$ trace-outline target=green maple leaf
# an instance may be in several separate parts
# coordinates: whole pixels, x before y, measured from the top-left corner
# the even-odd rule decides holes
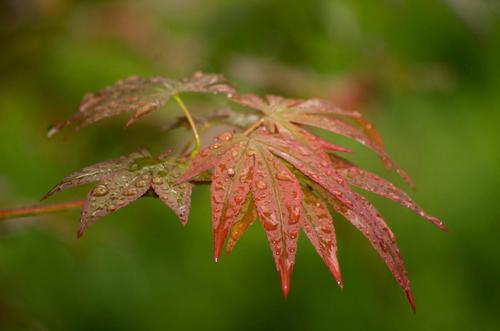
[[[180,157],[171,157],[166,153],[157,158],[153,158],[148,151],[143,150],[131,154],[127,157],[122,157],[118,159],[99,163],[82,169],[66,177],[42,198],[44,199],[62,190],[89,183],[99,182],[89,193],[82,209],[78,237],[82,236],[88,226],[104,216],[122,208],[150,192],[158,196],[161,201],[175,212],[183,224],[187,222],[190,208],[192,185],[188,183],[177,184],[175,183],[187,166],[187,160]]]

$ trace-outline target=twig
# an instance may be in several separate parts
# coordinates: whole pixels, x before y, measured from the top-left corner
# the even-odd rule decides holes
[[[0,210],[0,220],[12,218],[18,218],[36,215],[47,214],[56,212],[75,208],[82,207],[85,201],[86,200],[79,200],[77,201],[73,201],[61,203],[52,204],[48,205],[38,205],[34,206],[11,209]]]

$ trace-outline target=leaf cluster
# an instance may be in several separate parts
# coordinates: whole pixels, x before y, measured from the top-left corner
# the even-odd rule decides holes
[[[221,94],[244,110],[237,111],[229,108],[215,116],[211,113],[200,119],[215,126],[223,124],[234,128],[219,135],[212,144],[203,143],[207,147],[190,153],[165,153],[155,158],[145,150],[133,153],[128,156],[87,167],[68,176],[46,195],[47,197],[63,189],[93,182],[98,183],[90,192],[82,209],[79,236],[96,220],[125,206],[143,196],[155,196],[175,212],[184,225],[188,219],[193,184],[210,182],[214,249],[214,260],[218,261],[224,248],[228,254],[249,227],[258,219],[266,234],[280,278],[284,295],[288,294],[300,231],[305,234],[341,287],[342,279],[337,254],[337,242],[334,226],[337,216],[332,215],[330,208],[353,224],[367,239],[384,261],[406,294],[413,309],[414,302],[406,269],[394,235],[374,206],[351,187],[357,187],[395,201],[441,228],[446,229],[442,222],[426,213],[403,191],[388,181],[351,163],[341,155],[351,151],[315,135],[310,128],[322,129],[355,140],[375,152],[389,169],[394,169],[412,187],[411,179],[387,155],[380,137],[374,126],[358,112],[340,109],[326,99],[290,99],[272,95],[261,97],[251,94],[239,95],[221,75],[197,73],[188,78],[177,80],[160,77],[147,78],[131,77],[84,97],[77,113],[67,120],[54,125],[48,135],[52,135],[71,124],[79,128],[109,117],[128,112],[133,113],[127,126],[147,114],[160,109],[172,98],[188,92]]]

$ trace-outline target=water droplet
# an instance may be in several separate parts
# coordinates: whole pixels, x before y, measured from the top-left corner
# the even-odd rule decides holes
[[[185,189],[187,186],[187,184],[185,183],[183,183],[179,185],[180,190],[181,189]]]
[[[248,179],[248,174],[241,174],[239,178],[241,183],[244,184],[249,178]]]
[[[287,172],[281,171],[283,172],[279,172],[276,176],[277,179],[285,181],[291,181],[292,179],[292,178]]]
[[[304,156],[308,156],[311,155],[310,151],[307,149],[303,147],[299,147],[298,149],[300,154]]]
[[[233,134],[229,132],[224,132],[226,133],[223,133],[216,138],[220,141],[229,141],[233,138]]]
[[[277,229],[278,227],[278,223],[269,219],[265,218],[263,222],[263,227],[264,225],[265,230],[269,231],[273,231]]]
[[[248,156],[252,156],[256,155],[256,151],[251,149],[247,151],[246,155]]]
[[[296,213],[292,213],[291,212],[290,217],[288,220],[288,224],[293,225],[298,223],[299,222],[299,218],[300,214]]]
[[[241,195],[237,195],[234,197],[234,201],[238,204],[242,202],[243,201],[243,197]]]
[[[221,144],[217,143],[214,144],[209,147],[212,151],[213,150],[217,149],[221,147]]]
[[[111,204],[109,206],[108,204],[107,210],[111,212],[115,211],[117,208],[115,205]]]
[[[265,189],[267,188],[267,184],[264,181],[260,180],[256,183],[257,188],[261,189]]]
[[[136,186],[140,188],[142,188],[146,186],[147,184],[148,183],[144,180],[140,180],[136,182]]]
[[[237,223],[232,227],[231,232],[231,237],[233,240],[237,240],[240,236],[245,227],[246,226],[242,223]]]
[[[160,177],[154,177],[153,180],[152,180],[155,185],[161,185],[163,183],[163,179]]]
[[[102,184],[100,184],[96,186],[92,192],[92,195],[96,197],[98,197],[105,196],[107,193],[108,195],[109,190],[107,186]]]
[[[296,239],[298,235],[298,232],[297,231],[293,231],[289,233],[288,236],[290,239]]]
[[[150,179],[150,175],[148,174],[144,174],[143,176],[142,174],[142,179],[145,180],[149,180]]]
[[[229,176],[234,176],[235,174],[235,170],[233,168],[229,168],[228,167],[227,172]]]
[[[122,193],[126,196],[135,196],[137,193],[137,189],[132,187],[128,188]]]

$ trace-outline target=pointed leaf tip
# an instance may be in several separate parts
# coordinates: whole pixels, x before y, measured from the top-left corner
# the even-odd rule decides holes
[[[411,294],[411,290],[408,288],[404,290],[407,297],[409,303],[411,307],[413,312],[416,313],[416,304],[412,292]]]
[[[279,273],[280,277],[283,296],[286,301],[287,298],[289,293],[291,281],[291,275],[293,267],[293,265],[287,265],[289,264],[285,261],[284,263],[280,263],[279,268]]]
[[[216,264],[218,262],[220,258],[221,252],[223,248],[227,234],[228,231],[221,230],[218,230],[214,231],[214,260]]]

